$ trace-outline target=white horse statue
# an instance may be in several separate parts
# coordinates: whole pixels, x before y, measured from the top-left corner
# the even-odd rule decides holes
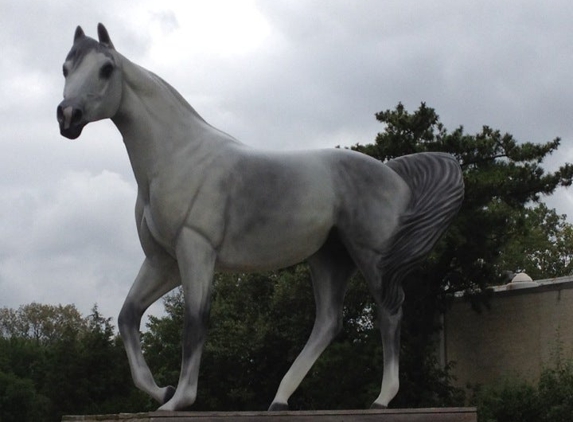
[[[282,268],[307,260],[311,270],[316,306],[315,323],[307,343],[282,380],[269,410],[288,410],[288,400],[322,352],[341,330],[343,303],[348,279],[358,269],[363,274],[377,303],[384,354],[382,390],[371,406],[384,409],[399,390],[399,335],[404,295],[401,285],[404,276],[426,256],[453,219],[462,203],[464,187],[460,166],[452,156],[440,153],[415,154],[384,163],[357,152],[339,149],[292,152],[276,152],[253,149],[206,123],[178,92],[158,76],[137,65],[116,51],[105,26],[98,24],[98,41],[86,36],[81,27],[77,27],[71,49],[62,67],[65,78],[64,99],[56,109],[61,135],[71,139],[79,137],[85,124],[110,117],[122,135],[138,186],[136,221],[145,259],[117,319],[135,385],[161,403],[160,410],[181,410],[195,403],[199,369],[205,338],[214,271],[256,271]],[[139,330],[142,315],[150,305],[180,284],[184,292],[185,308],[181,370],[177,387],[158,387],[142,354]]]

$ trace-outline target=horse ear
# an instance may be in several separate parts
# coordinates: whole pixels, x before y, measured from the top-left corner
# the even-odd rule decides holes
[[[99,42],[104,45],[111,49],[115,49],[107,30],[103,24],[99,23],[97,28],[98,30],[98,34]]]
[[[81,26],[77,26],[74,36],[74,43],[78,41],[80,39],[86,36]]]

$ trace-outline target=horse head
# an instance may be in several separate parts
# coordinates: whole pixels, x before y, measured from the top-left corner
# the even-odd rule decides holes
[[[119,108],[122,90],[122,73],[119,68],[119,56],[116,51],[105,27],[100,23],[98,27],[98,41],[86,36],[81,27],[77,27],[74,36],[73,45],[63,64],[63,74],[65,78],[65,83],[63,95],[64,99],[57,108],[57,117],[62,135],[70,139],[79,137],[84,126],[91,122],[113,117]]]

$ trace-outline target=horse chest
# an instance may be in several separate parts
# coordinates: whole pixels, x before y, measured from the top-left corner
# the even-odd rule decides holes
[[[178,204],[173,200],[173,196],[159,194],[149,189],[141,189],[141,185],[136,208],[140,239],[143,249],[148,255],[153,253],[154,249],[158,245],[172,255],[175,255],[175,244],[177,236],[181,229],[186,211],[186,209],[182,204]]]
[[[193,229],[207,238],[215,245],[220,241],[223,224],[219,221],[223,207],[220,202],[200,189],[196,191],[190,189],[186,190],[182,189],[179,195],[150,195],[146,201],[141,200],[141,206],[138,219],[140,223],[140,238],[144,251],[155,245],[159,245],[174,257],[178,237],[183,227]]]
[[[172,231],[167,228],[165,224],[161,224],[161,220],[156,217],[152,211],[150,206],[146,205],[143,209],[142,214],[139,220],[139,232],[141,244],[147,256],[153,254],[154,250],[158,245],[172,256],[175,256],[175,247],[173,239],[174,237]]]

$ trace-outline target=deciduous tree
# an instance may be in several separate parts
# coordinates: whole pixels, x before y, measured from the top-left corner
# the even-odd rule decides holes
[[[116,334],[110,318],[103,318],[96,305],[89,316],[83,317],[74,305],[58,306],[33,303],[16,309],[0,308],[0,420],[26,422],[60,421],[63,414],[100,413],[111,413],[144,410],[147,400],[134,389],[122,344]]]

